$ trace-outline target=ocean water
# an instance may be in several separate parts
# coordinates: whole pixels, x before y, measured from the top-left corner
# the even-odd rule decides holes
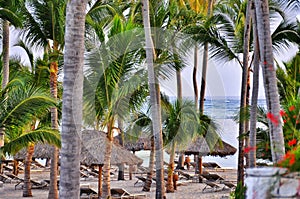
[[[230,144],[236,148],[238,147],[238,139],[237,141],[238,133],[238,125],[233,119],[238,112],[240,104],[240,100],[239,97],[211,97],[206,99],[204,107],[204,113],[209,116],[215,120],[219,127],[218,134],[219,132],[221,139]],[[203,157],[203,162],[214,162],[218,163],[221,167],[232,168],[237,168],[237,163],[238,153],[237,151],[234,155],[230,156],[223,157],[207,156]],[[150,151],[140,151],[135,154],[140,157],[144,160],[143,165],[144,166],[148,167],[149,161],[149,157]],[[266,107],[265,99],[258,99],[258,106]],[[166,153],[164,153],[164,161],[168,162],[170,156]],[[193,160],[194,156],[191,156],[192,161]]]

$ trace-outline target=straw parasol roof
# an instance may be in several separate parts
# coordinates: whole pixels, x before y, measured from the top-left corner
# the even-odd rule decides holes
[[[48,144],[39,143],[35,145],[34,151],[33,158],[41,158],[39,159],[47,158],[51,158],[52,156],[52,149],[51,151],[52,146]],[[18,152],[14,157],[14,158],[18,160],[22,160],[26,158],[27,152],[26,148],[24,148]]]
[[[98,164],[104,164],[104,158],[106,147],[107,142],[108,144],[108,140],[105,133],[97,131],[91,130],[86,130],[82,132],[82,140],[81,161],[82,163],[87,165]],[[115,143],[113,143],[112,149],[111,160],[111,164],[118,164],[122,163],[131,164],[140,164],[144,161],[143,160],[139,158],[121,146]]]
[[[151,150],[151,138],[149,137],[141,137],[134,141],[132,140],[126,140],[125,138],[124,144],[124,148],[128,149],[127,150],[135,152],[135,151],[146,150]],[[119,135],[115,137],[114,141],[117,143],[119,143],[120,135]]]
[[[213,150],[209,153],[209,155],[216,156],[224,157],[230,155],[234,155],[236,153],[237,149],[228,143],[222,140],[222,144],[221,144],[218,142],[215,146]]]
[[[200,136],[197,138],[192,142],[184,149],[182,151],[187,155],[195,154],[199,154],[201,156],[208,156],[208,155],[224,157],[229,155],[233,155],[236,153],[237,149],[231,145],[226,142],[222,140],[222,144],[221,145],[218,141],[216,144],[211,151],[208,145],[203,136]]]
[[[81,162],[88,165],[95,164],[104,164],[104,157],[106,146],[108,140],[105,133],[103,132],[91,130],[86,130],[82,132],[81,153]],[[112,149],[111,160],[111,164],[118,164],[122,163],[133,164],[141,164],[143,160],[139,158],[118,144],[114,142]],[[35,149],[34,151],[33,158],[51,158],[52,151],[51,150],[51,146],[47,144],[42,144],[40,143],[35,145]],[[17,153],[14,157],[19,160],[25,160],[27,153],[26,147]]]

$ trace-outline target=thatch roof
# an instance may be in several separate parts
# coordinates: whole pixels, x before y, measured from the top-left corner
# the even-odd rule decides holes
[[[127,150],[135,152],[135,151],[146,150],[151,150],[151,138],[149,137],[140,137],[142,138],[138,138],[136,141],[130,140],[126,140],[125,138],[124,144],[124,148],[128,149]],[[118,141],[120,137],[119,135],[115,137],[115,141],[118,143],[119,143]]]
[[[47,144],[46,144],[39,143],[35,145],[34,151],[33,158],[42,158],[40,159],[47,158],[51,158],[52,156],[52,149],[51,151],[52,146]],[[20,150],[14,157],[15,159],[20,160],[24,160],[27,154],[27,151],[25,147],[24,149]]]
[[[106,147],[108,140],[104,132],[90,130],[86,130],[82,132],[81,153],[81,162],[88,165],[95,164],[104,164],[104,155]],[[133,164],[140,164],[144,161],[139,158],[118,144],[114,142],[112,149],[111,164],[118,164],[122,163]],[[33,156],[33,158],[51,158],[52,151],[51,150],[51,146],[47,144],[36,144]],[[24,148],[13,157],[19,160],[24,160],[26,156],[27,152],[25,148]]]
[[[82,134],[82,142],[81,161],[82,163],[87,165],[98,164],[104,164],[104,156],[106,148],[106,144],[108,143],[108,140],[105,133],[97,131],[89,130],[85,130]],[[143,160],[139,158],[121,146],[115,143],[113,143],[112,149],[111,160],[111,164],[118,164],[122,163],[133,164],[140,164],[144,161]]]
[[[224,157],[229,155],[233,155],[236,153],[237,149],[224,141],[223,140],[221,145],[218,141],[215,145],[211,151],[207,143],[203,137],[201,137],[203,136],[199,137],[189,144],[188,145],[185,149],[181,150],[187,155],[195,154],[199,154],[201,156],[208,156],[208,155]]]

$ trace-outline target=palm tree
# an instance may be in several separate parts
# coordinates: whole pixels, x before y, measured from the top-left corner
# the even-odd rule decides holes
[[[165,198],[164,181],[163,164],[163,160],[162,145],[163,147],[162,134],[161,119],[160,112],[161,108],[160,107],[160,96],[158,95],[157,86],[158,84],[157,79],[155,76],[153,64],[154,60],[154,47],[153,42],[151,36],[150,24],[149,7],[149,0],[143,0],[142,2],[143,8],[142,6],[143,14],[143,21],[145,33],[146,47],[145,45],[146,55],[146,62],[148,70],[148,81],[150,93],[151,112],[153,124],[153,132],[155,145],[156,169],[156,177],[157,181],[156,186],[156,199],[161,199]]]
[[[86,79],[85,84],[89,86],[92,90],[85,93],[85,112],[87,116],[84,120],[86,124],[96,126],[93,128],[106,128],[107,132],[107,136],[110,141],[107,145],[105,156],[105,163],[103,169],[104,173],[103,182],[103,193],[105,197],[111,195],[110,190],[110,164],[111,150],[113,138],[113,130],[115,127],[116,120],[123,120],[126,115],[132,110],[139,106],[148,93],[144,88],[146,83],[144,74],[140,69],[139,65],[142,60],[141,55],[141,51],[142,47],[141,42],[142,36],[141,31],[137,29],[133,29],[135,26],[131,20],[123,21],[121,17],[116,15],[113,20],[107,35],[108,38],[106,42],[100,42],[101,38],[96,42],[101,46],[97,47],[88,54],[87,59]],[[94,116],[90,113],[94,111]]]
[[[14,25],[16,27],[21,27],[22,25],[20,17],[18,15],[19,7],[22,6],[23,2],[21,1],[2,1],[4,0],[0,1],[0,6],[1,10],[0,13],[0,17],[2,20],[2,71],[2,75],[1,88],[4,89],[9,81],[9,34],[10,36],[9,27],[10,23]],[[0,129],[0,147],[4,145],[4,129]],[[0,161],[0,173],[2,173],[2,165]],[[0,157],[1,160],[3,158],[1,157]]]
[[[52,0],[50,1],[28,1],[27,5],[29,10],[24,10],[24,14],[28,20],[27,19],[24,25],[24,28],[21,32],[25,40],[25,42],[37,47],[43,47],[45,52],[49,54],[48,59],[49,59],[50,81],[50,91],[53,97],[57,99],[57,81],[58,63],[58,59],[63,50],[64,42],[64,33],[65,11],[66,3],[63,1]],[[54,199],[58,199],[57,177],[58,173],[57,169],[58,161],[58,149],[53,145],[52,150],[50,181],[50,186],[48,198]],[[52,128],[58,131],[58,119],[57,108],[53,107],[51,110],[51,114]],[[51,45],[50,41],[54,42]]]
[[[163,101],[162,106],[164,114],[163,115],[163,129],[164,141],[165,145],[169,148],[170,152],[170,159],[168,167],[168,174],[167,187],[166,192],[174,192],[173,181],[174,163],[175,153],[175,149],[181,148],[196,135],[200,133],[198,132],[200,124],[198,119],[198,115],[193,102],[189,101],[182,101],[182,102],[178,100],[173,103],[169,102],[169,101],[166,97],[162,97]]]
[[[20,7],[25,6],[22,4],[24,4],[22,0],[5,1],[1,0],[0,2],[0,6],[1,10],[0,13],[0,17],[3,21],[2,22],[2,45],[3,55],[2,59],[3,63],[2,73],[3,71],[2,82],[2,89],[6,86],[9,81],[9,41],[10,43],[9,36],[10,36],[9,29],[9,25],[11,24],[17,28],[22,26],[21,18],[20,14],[19,16]]]
[[[269,12],[269,5],[267,0],[259,1],[255,0],[255,5],[257,17],[262,20],[257,21],[258,36],[260,49],[260,55],[264,80],[265,94],[267,103],[269,123],[272,154],[273,162],[277,163],[283,156],[285,154],[284,139],[282,128],[282,124],[279,118],[280,107],[278,91],[276,78],[276,74],[272,49],[272,45],[270,29]]]
[[[80,162],[79,158],[80,154],[80,140],[82,117],[82,105],[83,81],[84,44],[85,20],[86,5],[88,1],[72,0],[73,1],[68,1],[66,13],[66,25],[65,44],[64,67],[64,76],[63,85],[64,89],[63,96],[62,123],[62,130],[61,134],[62,140],[61,158],[60,187],[59,198],[63,199],[74,198],[74,199],[79,198],[79,184],[80,176],[79,172]]]
[[[32,196],[30,182],[30,164],[33,152],[35,142],[46,142],[60,146],[60,138],[58,132],[43,128],[35,129],[37,119],[46,113],[48,108],[55,105],[55,100],[46,95],[44,90],[37,88],[32,84],[30,85],[27,80],[23,82],[19,79],[15,79],[2,91],[1,99],[3,111],[0,118],[1,124],[1,128],[5,127],[6,134],[8,142],[2,148],[3,151],[10,154],[14,154],[24,147],[28,147],[28,156],[26,156],[24,178],[24,187],[23,196],[25,197]]]

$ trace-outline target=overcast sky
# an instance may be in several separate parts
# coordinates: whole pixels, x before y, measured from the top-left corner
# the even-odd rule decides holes
[[[242,73],[241,67],[234,61],[225,64],[223,63],[218,63],[212,60],[210,60],[208,65],[207,78],[206,96],[240,96],[241,75]],[[182,72],[183,96],[193,96],[192,72],[193,70],[193,52],[192,50],[188,58],[188,66]],[[175,73],[171,80],[161,82],[162,86],[161,90],[170,96],[176,96],[176,86]],[[28,57],[24,56],[24,52],[21,48],[12,46],[18,39],[14,31],[13,31],[11,35],[11,46],[10,51],[11,55],[23,55],[22,57],[23,61],[28,63]],[[200,88],[200,80],[202,68],[202,54],[203,53],[199,52],[198,61],[198,88]],[[264,93],[262,76],[260,72],[260,77],[259,98],[264,98]],[[293,48],[289,53],[284,53],[289,55],[284,57],[286,61],[292,57],[297,52],[297,48]]]

